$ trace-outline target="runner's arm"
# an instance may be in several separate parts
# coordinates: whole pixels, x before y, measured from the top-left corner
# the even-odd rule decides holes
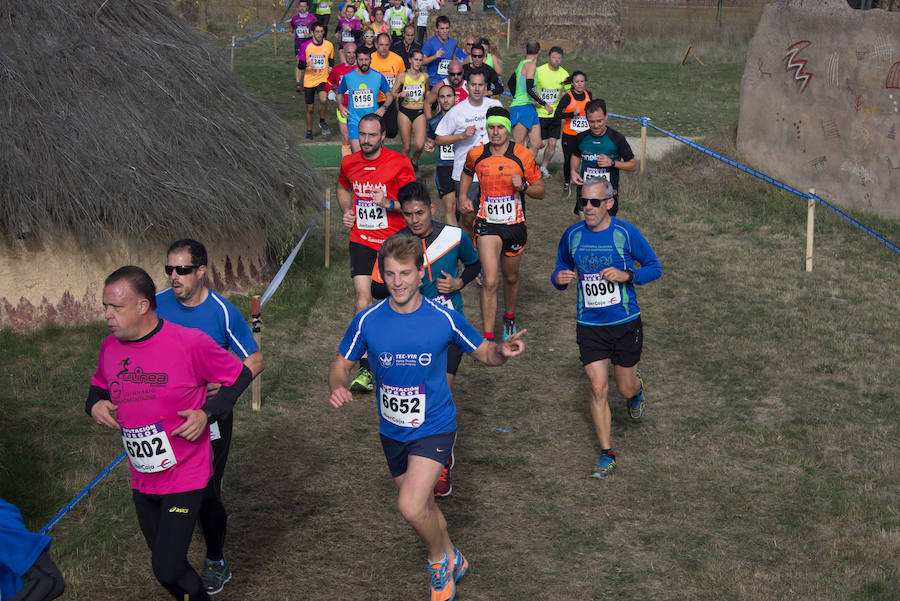
[[[251,370],[252,378],[256,378],[265,368],[265,361],[261,352],[258,349],[256,352],[252,353],[243,360],[244,365]]]
[[[522,331],[510,337],[501,343],[486,339],[482,341],[478,348],[470,354],[478,360],[489,366],[499,366],[504,364],[510,358],[520,356],[524,350],[524,343],[521,338],[528,330],[522,330]]]
[[[331,365],[329,369],[328,381],[331,392],[329,400],[330,404],[335,408],[339,408],[353,400],[352,395],[347,388],[347,384],[350,379],[350,372],[355,362],[350,361],[339,355]]]
[[[208,415],[217,419],[224,417],[231,413],[240,395],[249,385],[254,377],[250,368],[246,364],[242,366],[240,374],[232,385],[228,386],[222,386],[214,397],[207,399],[201,410]],[[177,434],[177,430],[172,434]]]
[[[555,111],[552,117],[555,120],[559,120],[565,117],[564,116],[565,110],[569,105],[570,96],[567,93],[560,101],[557,106]]]
[[[525,81],[526,90],[528,94],[539,106],[543,106],[545,104],[536,91],[534,78],[527,78]]]
[[[466,286],[469,283],[476,278],[481,269],[481,265],[480,260],[476,260],[475,262],[464,266],[463,272],[459,276],[462,282],[461,288]]]
[[[110,395],[109,391],[100,387],[95,385],[91,385],[85,407],[87,414],[93,418],[96,423],[115,429],[119,427],[119,425],[113,414],[116,410],[116,406],[110,401]]]

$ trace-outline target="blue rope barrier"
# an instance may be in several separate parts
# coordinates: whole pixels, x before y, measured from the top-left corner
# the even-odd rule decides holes
[[[886,238],[857,221],[830,203],[824,200],[817,195],[814,194],[809,196],[836,214],[857,227],[862,230],[871,237],[885,245],[896,253],[900,255],[900,247]]]
[[[65,515],[120,462],[126,457],[126,452],[124,452],[111,463],[97,476],[80,492],[38,532],[43,536]]]
[[[261,297],[260,306],[264,306],[275,292],[282,282],[293,262],[301,246],[307,237],[316,221],[318,212],[314,217],[298,243],[292,251],[285,262],[281,267]]]
[[[503,24],[510,20],[494,5],[492,8],[500,15],[503,20]]]

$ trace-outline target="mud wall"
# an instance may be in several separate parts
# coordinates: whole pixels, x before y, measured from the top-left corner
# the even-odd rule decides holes
[[[819,195],[844,206],[869,211],[890,218],[900,218],[900,195],[896,194],[900,178],[900,142],[897,129],[900,122],[900,14],[877,10],[861,11],[850,8],[843,0],[822,0],[818,2],[797,0],[770,4],[764,11],[749,49],[741,86],[738,149],[749,164],[800,189],[815,188]]]

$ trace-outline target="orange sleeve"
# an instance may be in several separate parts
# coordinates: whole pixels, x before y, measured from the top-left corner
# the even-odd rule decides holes
[[[530,151],[523,146],[517,145],[516,150],[517,155],[522,162],[524,169],[524,174],[525,180],[531,183],[541,179],[541,173],[534,160],[534,158]]]
[[[483,146],[483,144],[474,147],[468,151],[465,162],[464,166],[464,170],[471,175],[474,175],[475,164]]]

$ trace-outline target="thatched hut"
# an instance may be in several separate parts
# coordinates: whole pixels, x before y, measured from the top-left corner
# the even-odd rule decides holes
[[[22,328],[45,322],[71,323],[98,317],[102,279],[115,267],[128,263],[142,265],[162,284],[165,247],[173,239],[189,236],[203,240],[210,250],[212,286],[228,292],[257,286],[269,272],[269,257],[281,250],[292,234],[310,220],[321,197],[319,183],[294,150],[286,125],[246,93],[212,44],[178,17],[168,0],[45,0],[0,4],[0,135],[0,327]]]
[[[522,47],[526,39],[535,39],[541,42],[542,47],[547,48],[557,44],[567,52],[596,49],[607,51],[619,50],[624,45],[624,32],[621,19],[622,7],[622,0],[571,0],[556,2],[548,2],[544,0],[516,0],[512,3],[513,11],[513,42]]]

